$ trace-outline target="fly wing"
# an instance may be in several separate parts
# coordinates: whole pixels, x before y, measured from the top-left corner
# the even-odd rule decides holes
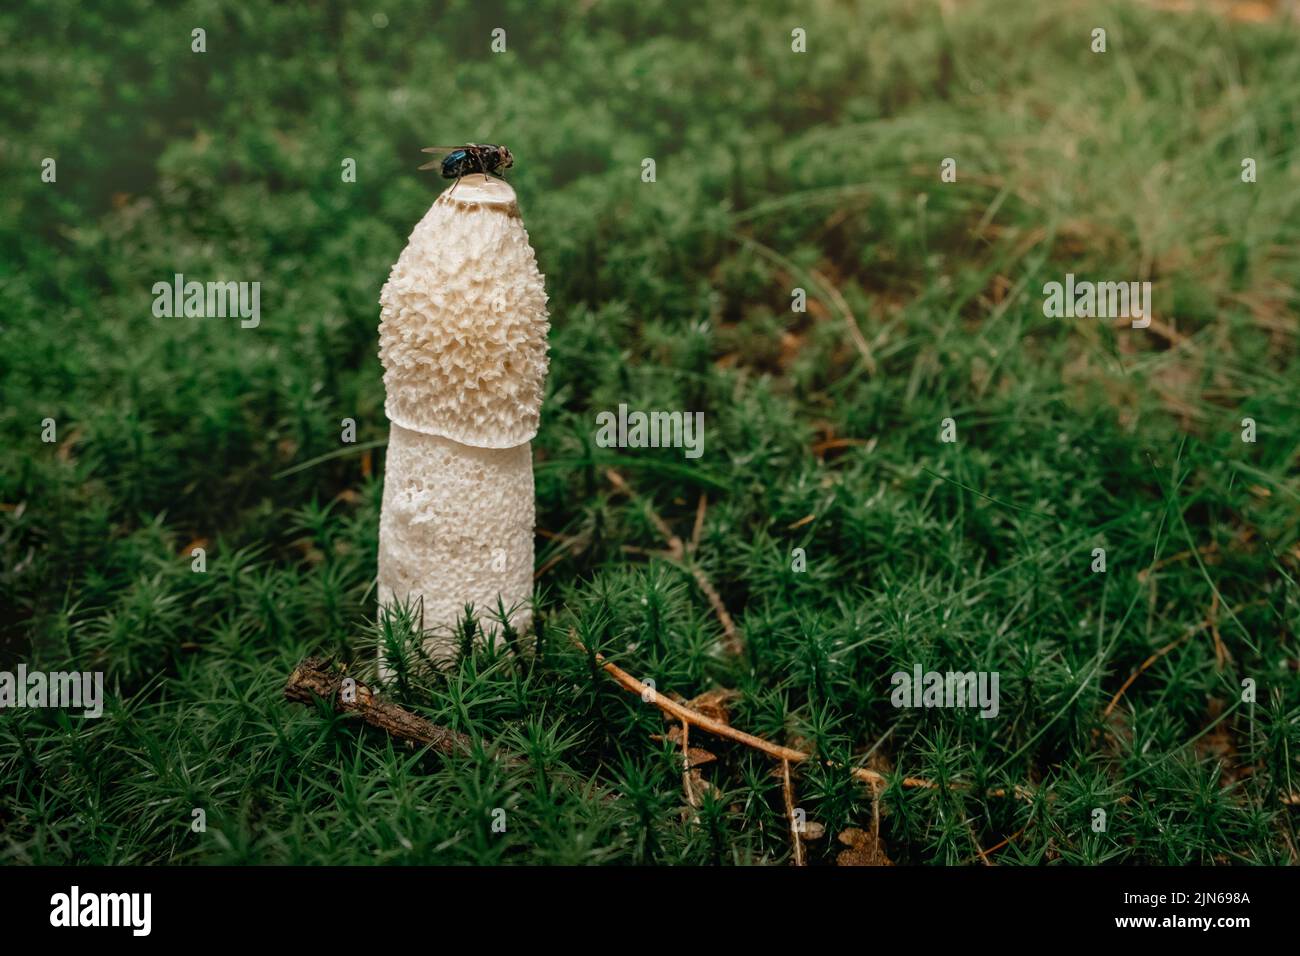
[[[443,153],[454,152],[461,149],[459,146],[426,146],[419,152]],[[441,159],[434,159],[429,161],[420,167],[421,170],[428,169],[436,169],[443,164]]]
[[[435,154],[441,154],[445,155],[463,149],[463,146],[442,147],[436,146],[422,148],[421,152]],[[421,171],[433,169],[438,167],[442,164],[440,159],[434,159],[429,162],[422,165],[417,169]]]

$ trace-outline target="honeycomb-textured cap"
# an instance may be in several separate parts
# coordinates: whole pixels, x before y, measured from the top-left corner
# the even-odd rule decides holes
[[[475,175],[442,194],[415,228],[381,292],[380,357],[385,369],[386,411],[389,420],[413,431],[445,437],[476,447],[505,448],[532,440],[537,430],[547,363],[548,320],[544,284],[519,213],[513,189],[507,184]]]

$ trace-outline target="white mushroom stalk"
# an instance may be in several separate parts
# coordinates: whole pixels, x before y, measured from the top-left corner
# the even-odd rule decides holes
[[[381,610],[406,603],[420,610],[425,651],[435,660],[451,659],[460,643],[454,629],[469,605],[480,623],[479,640],[495,634],[498,605],[506,609],[510,626],[521,635],[531,626],[535,505],[530,442],[537,432],[547,362],[548,319],[543,281],[519,213],[515,193],[506,182],[475,174],[442,193],[415,228],[381,292],[380,348],[390,429],[379,536],[378,593]]]

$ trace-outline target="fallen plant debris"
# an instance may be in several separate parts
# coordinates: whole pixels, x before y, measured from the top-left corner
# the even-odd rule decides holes
[[[781,762],[782,786],[782,791],[786,815],[790,830],[790,836],[792,851],[792,864],[798,868],[806,865],[805,853],[803,843],[804,819],[800,818],[799,811],[796,807],[793,787],[790,771],[790,761],[784,758]]]
[[[296,666],[284,688],[285,700],[310,705],[317,699],[330,703],[335,712],[356,716],[369,725],[407,742],[430,747],[446,755],[465,755],[472,750],[472,739],[466,735],[434,724],[375,694],[369,686],[338,671],[328,661],[309,656]]]
[[[686,546],[648,502],[644,502],[647,515],[667,545],[667,551],[659,555],[689,572],[712,607],[723,630],[723,646],[728,653],[737,656],[743,653],[744,647],[743,639],[732,617],[710,579],[692,557],[702,529],[706,504],[706,500],[702,495],[698,503],[691,543]],[[616,488],[630,498],[638,498],[636,492],[621,474],[614,469],[606,469],[606,477]]]
[[[723,721],[706,715],[663,695],[626,672],[597,652],[592,652],[571,633],[570,638],[579,649],[592,655],[597,664],[626,690],[638,694],[673,718],[713,734],[748,746],[781,760],[798,763],[817,759],[812,754],[768,741],[762,738],[733,728]],[[851,775],[868,784],[876,791],[889,780],[882,773],[863,767],[849,767]],[[987,795],[993,797],[1005,797],[1010,793],[1018,798],[1028,798],[1033,793],[1027,788],[1018,785],[1011,791],[1001,788],[989,789]],[[905,776],[898,781],[902,786],[912,788],[939,789],[940,785],[922,778]],[[949,784],[949,789],[959,790],[967,788],[961,784]]]
[[[879,837],[857,828],[847,828],[837,835],[837,840],[848,848],[837,853],[836,861],[838,866],[892,866],[894,862],[886,855],[884,843]]]

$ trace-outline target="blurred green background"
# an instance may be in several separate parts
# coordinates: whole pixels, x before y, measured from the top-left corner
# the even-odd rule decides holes
[[[1300,782],[1298,264],[1300,69],[1296,22],[1280,4],[902,2],[634,3],[8,4],[0,14],[0,441],[0,666],[102,669],[111,692],[101,720],[36,709],[0,712],[0,857],[9,862],[492,862],[779,863],[793,859],[780,782],[765,756],[692,733],[717,758],[684,783],[679,752],[658,712],[615,686],[568,641],[571,632],[668,694],[734,688],[734,726],[890,777],[879,798],[832,766],[795,767],[794,798],[825,834],[804,842],[810,863],[836,864],[858,830],[894,863],[1295,863]],[[550,293],[552,368],[537,442],[539,652],[525,659],[483,650],[444,674],[413,674],[391,693],[406,705],[483,743],[469,759],[414,752],[345,720],[282,702],[281,685],[302,654],[328,653],[368,674],[376,644],[373,578],[386,423],[376,339],[379,291],[410,230],[446,183],[416,169],[422,145],[504,142],[517,158],[510,174]],[[596,449],[593,416],[618,405],[706,412],[705,456]],[[1001,716],[891,708],[889,674],[914,666],[1000,671]],[[1070,272],[1096,280],[1154,282],[1154,327],[1043,317],[1041,288]],[[153,283],[188,278],[261,282],[261,322],[153,317]],[[689,567],[703,570],[736,620],[745,650],[734,656]],[[649,509],[688,539],[706,497],[694,554],[667,561]],[[339,445],[342,418],[358,422],[358,445]],[[637,489],[629,499],[605,479],[611,466]],[[208,549],[207,574],[190,571],[194,546]],[[943,418],[957,422],[958,443],[938,442]],[[792,29],[807,30],[807,53],[791,52]],[[793,288],[807,290],[808,312],[791,312]],[[1107,549],[1107,573],[1090,571],[1095,547]],[[1242,418],[1257,421],[1258,442],[1241,441]],[[907,773],[942,785],[904,788]]]

